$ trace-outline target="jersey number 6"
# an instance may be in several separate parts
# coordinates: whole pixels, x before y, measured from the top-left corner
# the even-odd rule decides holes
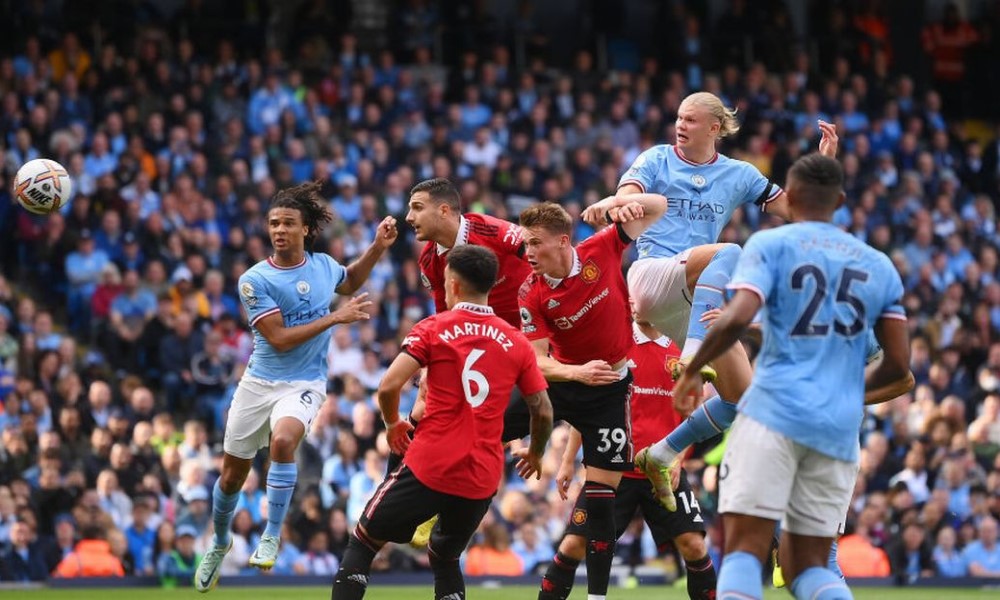
[[[461,376],[461,380],[466,400],[473,408],[480,406],[486,399],[490,391],[489,383],[483,373],[473,369],[474,364],[485,354],[485,350],[479,349],[472,349],[466,359]],[[472,385],[474,382],[476,386],[476,394],[472,393]]]

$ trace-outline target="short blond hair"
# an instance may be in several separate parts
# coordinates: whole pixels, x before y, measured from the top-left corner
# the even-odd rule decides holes
[[[568,235],[572,233],[573,222],[569,214],[559,204],[544,202],[530,207],[521,212],[519,220],[521,227],[526,228],[540,227],[552,233]]]
[[[719,97],[709,92],[696,92],[686,97],[683,102],[687,102],[707,109],[720,123],[719,137],[724,138],[736,134],[741,127],[736,115],[736,109],[731,109],[725,106]]]

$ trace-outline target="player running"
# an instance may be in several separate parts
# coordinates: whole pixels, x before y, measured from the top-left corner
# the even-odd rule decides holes
[[[605,598],[615,543],[614,500],[622,473],[632,469],[632,448],[628,401],[632,378],[627,365],[627,356],[633,344],[625,280],[621,273],[622,256],[630,242],[664,214],[666,199],[656,194],[642,194],[623,199],[610,197],[598,203],[616,223],[573,247],[570,241],[573,225],[571,217],[558,204],[544,203],[526,209],[520,216],[527,257],[533,271],[519,291],[523,333],[532,341],[540,368],[550,384],[549,390],[556,419],[567,421],[581,433],[587,479],[583,489],[584,505],[588,513],[587,544],[588,589],[591,599]],[[504,440],[520,439],[528,433],[524,412],[509,410],[506,416]],[[522,457],[524,449],[513,453]]]
[[[231,547],[230,525],[239,494],[258,449],[269,445],[271,463],[267,474],[268,520],[259,544],[248,562],[261,569],[271,569],[277,557],[280,543],[280,531],[297,479],[294,452],[326,397],[327,357],[331,326],[369,319],[367,293],[348,300],[334,312],[329,311],[335,294],[350,295],[357,291],[367,279],[375,264],[398,237],[394,218],[386,217],[378,226],[375,240],[362,256],[345,268],[327,254],[307,252],[332,216],[319,192],[320,184],[315,181],[279,191],[272,200],[267,216],[268,233],[275,253],[252,267],[240,277],[238,291],[254,334],[254,350],[235,393],[225,429],[223,469],[213,491],[214,545],[204,556],[195,574],[194,584],[199,593],[211,590],[217,584],[222,560]]]
[[[877,392],[908,376],[909,350],[906,319],[900,300],[904,291],[898,274],[887,257],[831,224],[832,212],[843,202],[843,172],[836,160],[816,154],[797,160],[788,174],[788,205],[794,224],[756,234],[748,241],[729,287],[735,294],[689,363],[694,373],[732,345],[762,306],[765,311],[763,344],[751,386],[741,400],[720,471],[720,506],[725,528],[725,559],[719,575],[718,598],[762,598],[761,567],[768,553],[775,524],[782,519],[781,565],[796,598],[851,598],[847,585],[825,566],[832,540],[838,533],[855,480],[858,451],[857,435],[867,391]],[[884,354],[879,365],[865,374],[866,330],[873,327]],[[689,397],[701,384],[700,378],[685,372],[675,387],[675,395]]]
[[[693,600],[709,600],[715,597],[716,573],[704,541],[705,528],[699,505],[682,471],[676,494],[685,511],[668,512],[657,499],[643,473],[636,470],[624,473],[616,494],[614,508],[617,540],[623,533],[639,508],[659,550],[673,542],[686,563],[688,595]],[[669,375],[672,363],[679,358],[680,351],[667,336],[663,336],[647,323],[636,320],[632,326],[635,345],[629,354],[629,366],[634,377],[630,404],[633,435],[636,445],[650,443],[661,438],[683,421],[671,403],[673,383]],[[577,501],[555,557],[544,575],[538,600],[566,600],[571,592],[577,567],[586,555],[587,523],[588,516],[582,494]],[[564,499],[575,469],[575,458],[581,443],[579,432],[573,429],[556,480],[560,496]]]
[[[521,476],[540,476],[541,462],[552,427],[552,407],[531,345],[518,330],[499,318],[487,304],[488,295],[497,278],[498,260],[489,249],[465,245],[449,252],[444,283],[448,310],[420,321],[403,340],[403,349],[382,378],[377,397],[386,423],[390,446],[405,457],[403,463],[380,485],[366,507],[352,535],[332,589],[333,600],[358,600],[366,593],[371,562],[386,541],[409,542],[418,524],[438,515],[427,549],[435,576],[435,599],[464,600],[465,586],[458,560],[488,509],[502,476],[504,451],[501,441],[505,408],[515,384],[521,391],[530,414],[531,445],[525,452]],[[427,403],[419,434],[410,442],[407,421],[401,420],[398,411],[401,388],[422,366],[427,369]]]
[[[735,112],[725,107],[719,98],[705,91],[686,96],[679,109],[676,124],[676,144],[657,145],[640,154],[619,181],[618,197],[641,192],[660,193],[670,200],[666,215],[637,240],[638,258],[628,272],[629,293],[640,316],[684,348],[674,375],[675,379],[701,344],[706,332],[701,317],[706,311],[722,305],[722,295],[741,251],[737,245],[716,243],[733,212],[741,205],[751,204],[768,213],[788,219],[786,194],[751,164],[721,155],[715,150],[717,141],[740,130]],[[699,407],[669,437],[639,451],[635,459],[653,483],[662,502],[672,511],[676,508],[669,484],[680,464],[674,464],[679,454],[691,444],[710,438],[728,428],[736,414],[736,403],[750,383],[751,369],[743,345],[735,344],[703,369],[703,378],[714,381],[718,370],[717,394]],[[821,154],[835,157],[838,141],[834,124],[818,121],[822,136],[819,146]],[[598,222],[603,215],[590,212],[584,215],[589,223]]]

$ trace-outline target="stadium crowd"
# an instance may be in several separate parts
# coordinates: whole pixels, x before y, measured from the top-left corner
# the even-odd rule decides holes
[[[503,36],[457,35],[476,27],[455,23],[426,2],[407,2],[389,17],[363,2],[347,17],[321,1],[302,4],[287,47],[254,43],[253,24],[217,32],[195,2],[171,15],[137,11],[134,37],[113,26],[103,42],[28,5],[17,10],[28,34],[0,58],[0,345],[0,582],[94,575],[159,575],[167,585],[189,576],[211,536],[209,491],[221,467],[221,434],[228,403],[253,345],[234,290],[237,277],[269,252],[263,216],[277,188],[320,179],[337,219],[316,247],[345,264],[368,246],[383,215],[399,216],[402,238],[375,269],[366,289],[376,301],[371,321],[333,330],[327,400],[299,452],[299,484],[275,573],[333,575],[361,510],[383,476],[388,449],[372,393],[411,325],[434,310],[415,261],[421,247],[402,223],[411,186],[435,175],[458,182],[468,209],[512,220],[533,202],[559,202],[572,214],[615,191],[619,176],[643,148],[672,140],[677,106],[690,90],[709,90],[739,109],[743,129],[719,151],[752,163],[780,185],[790,164],[818,143],[817,118],[837,123],[849,202],[838,213],[838,224],[892,257],[907,287],[915,392],[871,410],[863,426],[861,472],[839,555],[847,576],[894,576],[905,583],[931,574],[1000,576],[997,520],[1000,516],[1000,132],[996,107],[983,123],[967,121],[997,76],[974,72],[976,61],[999,50],[1000,10],[968,21],[950,7],[923,27],[927,76],[897,72],[888,19],[873,3],[838,3],[810,21],[810,51],[783,42],[795,37],[782,3],[739,3],[714,22],[695,11],[670,13],[671,46],[635,62],[635,69],[601,70],[592,51],[581,49],[566,66],[549,62],[544,37],[527,30],[528,55],[517,62]],[[550,560],[572,506],[553,486],[567,432],[558,429],[540,482],[505,481],[464,562],[467,574],[523,574]],[[36,157],[53,157],[71,170],[75,195],[59,214],[39,218],[15,207],[8,185],[19,165]],[[243,489],[224,575],[242,574],[267,512],[261,481],[266,465],[259,461]],[[709,445],[687,463],[701,507],[714,522],[716,471]],[[659,554],[639,522],[618,545],[623,563],[655,562]],[[424,550],[396,546],[379,553],[377,570],[426,569]],[[775,220],[740,209],[722,239],[738,243]],[[731,31],[748,31],[757,62],[728,52]],[[432,31],[445,31],[449,59],[435,55]],[[713,525],[709,537],[717,565],[721,531]],[[392,42],[364,32],[390,28]],[[594,232],[580,223],[577,240]],[[402,410],[416,399],[411,385]]]

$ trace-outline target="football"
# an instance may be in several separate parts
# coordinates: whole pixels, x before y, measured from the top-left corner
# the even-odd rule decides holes
[[[35,159],[26,163],[18,170],[14,182],[14,194],[19,204],[26,210],[34,214],[45,215],[59,210],[70,197],[72,182],[66,169],[58,162],[48,159]]]

